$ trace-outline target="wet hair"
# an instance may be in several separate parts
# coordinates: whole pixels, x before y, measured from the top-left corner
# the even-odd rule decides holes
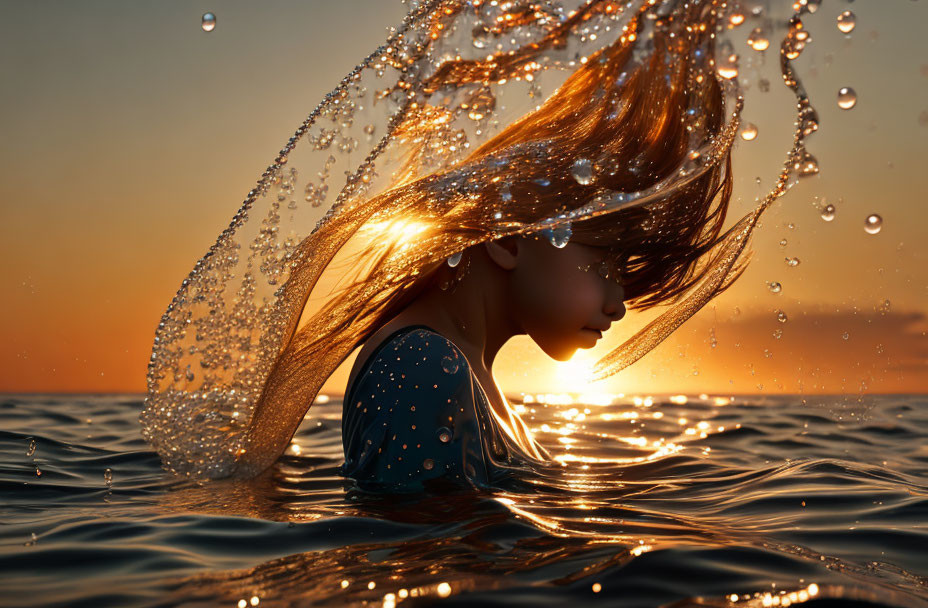
[[[606,247],[624,282],[629,307],[641,309],[676,301],[710,271],[726,279],[720,287],[714,283],[656,332],[644,331],[620,351],[634,361],[714,295],[732,283],[739,272],[727,273],[730,266],[705,259],[718,241],[732,191],[730,149],[738,121],[726,122],[724,96],[712,62],[714,39],[712,28],[686,30],[684,18],[673,36],[668,30],[648,41],[649,52],[643,61],[634,55],[638,19],[634,19],[618,39],[587,58],[542,105],[509,125],[457,163],[429,171],[429,146],[436,143],[436,124],[447,124],[449,109],[416,103],[393,133],[408,144],[407,160],[387,190],[334,212],[297,250],[281,302],[303,302],[337,254],[356,240],[361,243],[353,276],[322,307],[298,327],[299,314],[281,321],[281,345],[248,424],[246,447],[236,454],[239,473],[252,475],[267,466],[285,446],[326,378],[360,345],[397,314],[435,280],[436,270],[451,255],[489,240],[538,232],[547,225],[570,229],[574,241]],[[451,77],[481,86],[494,79],[480,63],[459,61]],[[637,204],[611,206],[596,204],[603,192],[652,193]]]
[[[671,175],[691,154],[690,131],[694,128],[717,134],[725,125],[723,93],[716,79],[708,78],[696,86],[688,63],[675,63],[659,42],[646,65],[634,65],[631,45],[608,47],[594,55],[562,84],[537,110],[512,123],[445,174],[433,174],[392,191],[399,198],[409,197],[408,190],[427,192],[437,183],[459,182],[493,164],[492,159],[506,159],[505,171],[487,174],[481,188],[469,195],[467,201],[425,218],[430,232],[418,244],[440,250],[449,243],[472,244],[519,232],[505,228],[535,225],[541,220],[582,207],[602,188],[626,193],[646,190]],[[705,276],[708,255],[719,242],[733,187],[730,154],[723,161],[684,187],[671,189],[658,202],[597,215],[570,224],[570,241],[607,248],[607,261],[623,285],[628,308],[641,310],[676,301]],[[343,305],[357,309],[350,301],[367,285],[382,283],[382,274],[396,273],[393,261],[407,244],[398,241],[371,243],[356,256],[371,269],[344,288],[342,295],[318,314],[331,318],[340,316]],[[368,335],[395,315],[436,279],[432,276],[444,258],[426,257],[410,281],[397,283],[394,293],[371,300],[369,312],[379,318],[370,324]],[[578,162],[589,174],[589,180],[576,178]],[[409,217],[423,217],[422,210],[408,209]],[[505,217],[495,221],[492,212],[501,212]],[[458,167],[477,167],[468,174]]]

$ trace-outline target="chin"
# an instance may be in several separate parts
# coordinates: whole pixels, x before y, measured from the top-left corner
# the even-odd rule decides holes
[[[556,346],[542,346],[542,350],[550,357],[555,360],[561,362],[565,362],[571,359],[578,349],[576,346],[564,346],[558,345]]]

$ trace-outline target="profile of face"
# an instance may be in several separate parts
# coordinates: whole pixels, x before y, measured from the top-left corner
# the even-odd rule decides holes
[[[546,354],[559,361],[567,360],[580,348],[592,348],[612,323],[625,315],[624,290],[616,279],[614,270],[604,267],[605,248],[570,242],[562,248],[555,247],[548,239],[535,236],[514,237],[506,244],[497,242],[489,244],[493,258],[508,271],[507,306],[512,316],[525,332]]]

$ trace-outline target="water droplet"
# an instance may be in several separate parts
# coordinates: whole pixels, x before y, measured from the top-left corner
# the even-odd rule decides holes
[[[453,268],[457,266],[461,262],[463,252],[458,252],[447,258],[447,262],[448,266]]]
[[[113,481],[113,473],[110,468],[106,468],[103,475],[104,482],[108,487],[112,485]]]
[[[810,105],[804,105],[799,113],[800,128],[803,135],[808,136],[817,131],[819,127],[819,118],[815,109]]]
[[[837,19],[837,26],[840,31],[846,34],[848,34],[853,31],[856,25],[856,17],[852,11],[847,10],[840,14]]]
[[[504,182],[499,188],[500,197],[502,201],[507,202],[512,201],[512,196],[509,182]]]
[[[423,461],[423,465],[422,465],[425,470],[432,470],[434,467],[434,460],[429,458],[427,458]]]
[[[777,318],[778,322],[782,323],[786,323],[788,321],[788,317],[786,313],[781,310],[777,310],[776,313]]]
[[[842,339],[847,340],[849,339],[849,333],[845,331],[846,332],[842,333]]]
[[[729,20],[732,26],[738,26],[742,24],[745,19],[745,15],[739,12],[735,12],[730,16]]]
[[[36,448],[36,442],[34,438],[30,438],[26,452],[26,457],[31,457],[34,455]]]
[[[452,434],[451,430],[446,427],[440,427],[438,430],[438,438],[440,442],[445,443],[449,443],[452,438]]]
[[[443,371],[448,374],[454,374],[458,372],[459,368],[459,364],[456,357],[449,356],[445,356],[442,360],[441,366]]]
[[[878,310],[882,316],[890,312],[891,302],[889,299],[884,299],[879,305]]]
[[[774,330],[773,334],[772,334],[775,339],[779,339],[782,337],[783,333],[782,329],[777,328],[779,329]]]
[[[779,293],[782,291],[782,287],[780,283],[778,282],[769,282],[768,285],[769,290],[773,293]]]
[[[571,169],[571,175],[580,185],[588,185],[593,182],[593,170],[591,160],[584,158],[580,158],[575,161]]]
[[[839,89],[837,100],[838,105],[841,109],[848,110],[854,107],[857,102],[857,96],[855,91],[852,88],[846,87]]]
[[[750,34],[747,41],[749,46],[756,51],[763,51],[769,48],[769,40],[762,28],[758,27],[753,29]],[[766,88],[769,90],[769,81]],[[765,92],[763,88],[762,86],[762,91]]]
[[[548,228],[540,231],[541,235],[548,240],[555,247],[560,249],[565,247],[568,243],[572,235],[572,229],[570,223],[568,222],[554,228]]]
[[[744,140],[748,141],[752,141],[756,138],[758,134],[758,130],[756,126],[752,123],[745,123],[742,128],[741,132],[741,136]]]
[[[472,30],[472,43],[475,48],[479,49],[483,49],[490,45],[489,32],[485,27],[479,25]]]
[[[836,210],[834,204],[828,204],[822,208],[821,214],[821,218],[825,221],[830,222],[834,220]]]
[[[865,220],[865,231],[870,234],[876,234],[880,232],[882,227],[882,219],[880,215],[876,214],[869,214]]]
[[[717,71],[720,77],[731,80],[737,77],[739,73],[738,66],[738,56],[735,54],[731,54],[726,57],[722,57],[717,63]]]
[[[210,12],[207,12],[202,15],[201,24],[203,31],[210,32],[215,28],[216,22],[216,18],[214,14]]]
[[[187,365],[185,373],[185,378],[186,376],[187,381],[193,381],[195,377],[190,367],[190,365]]]
[[[480,121],[490,114],[495,109],[496,99],[490,88],[482,88],[468,98],[467,105],[469,109],[468,116],[472,121]]]
[[[779,245],[782,247],[784,247],[788,244],[787,239],[784,238],[779,241]]]
[[[795,267],[799,265],[801,260],[797,257],[788,257],[786,258],[785,258],[787,265],[791,267]]]
[[[815,157],[805,150],[800,150],[800,160],[794,163],[794,168],[798,173],[799,177],[807,177],[815,175],[819,173],[819,166]]]

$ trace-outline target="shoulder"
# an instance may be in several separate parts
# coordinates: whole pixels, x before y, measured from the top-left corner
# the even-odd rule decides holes
[[[461,350],[444,336],[428,328],[419,326],[395,330],[381,342],[362,349],[355,366],[356,373],[349,382],[348,392],[355,385],[364,385],[371,382],[380,383],[388,382],[398,389],[418,389],[427,385],[435,388],[469,379],[469,366]]]

